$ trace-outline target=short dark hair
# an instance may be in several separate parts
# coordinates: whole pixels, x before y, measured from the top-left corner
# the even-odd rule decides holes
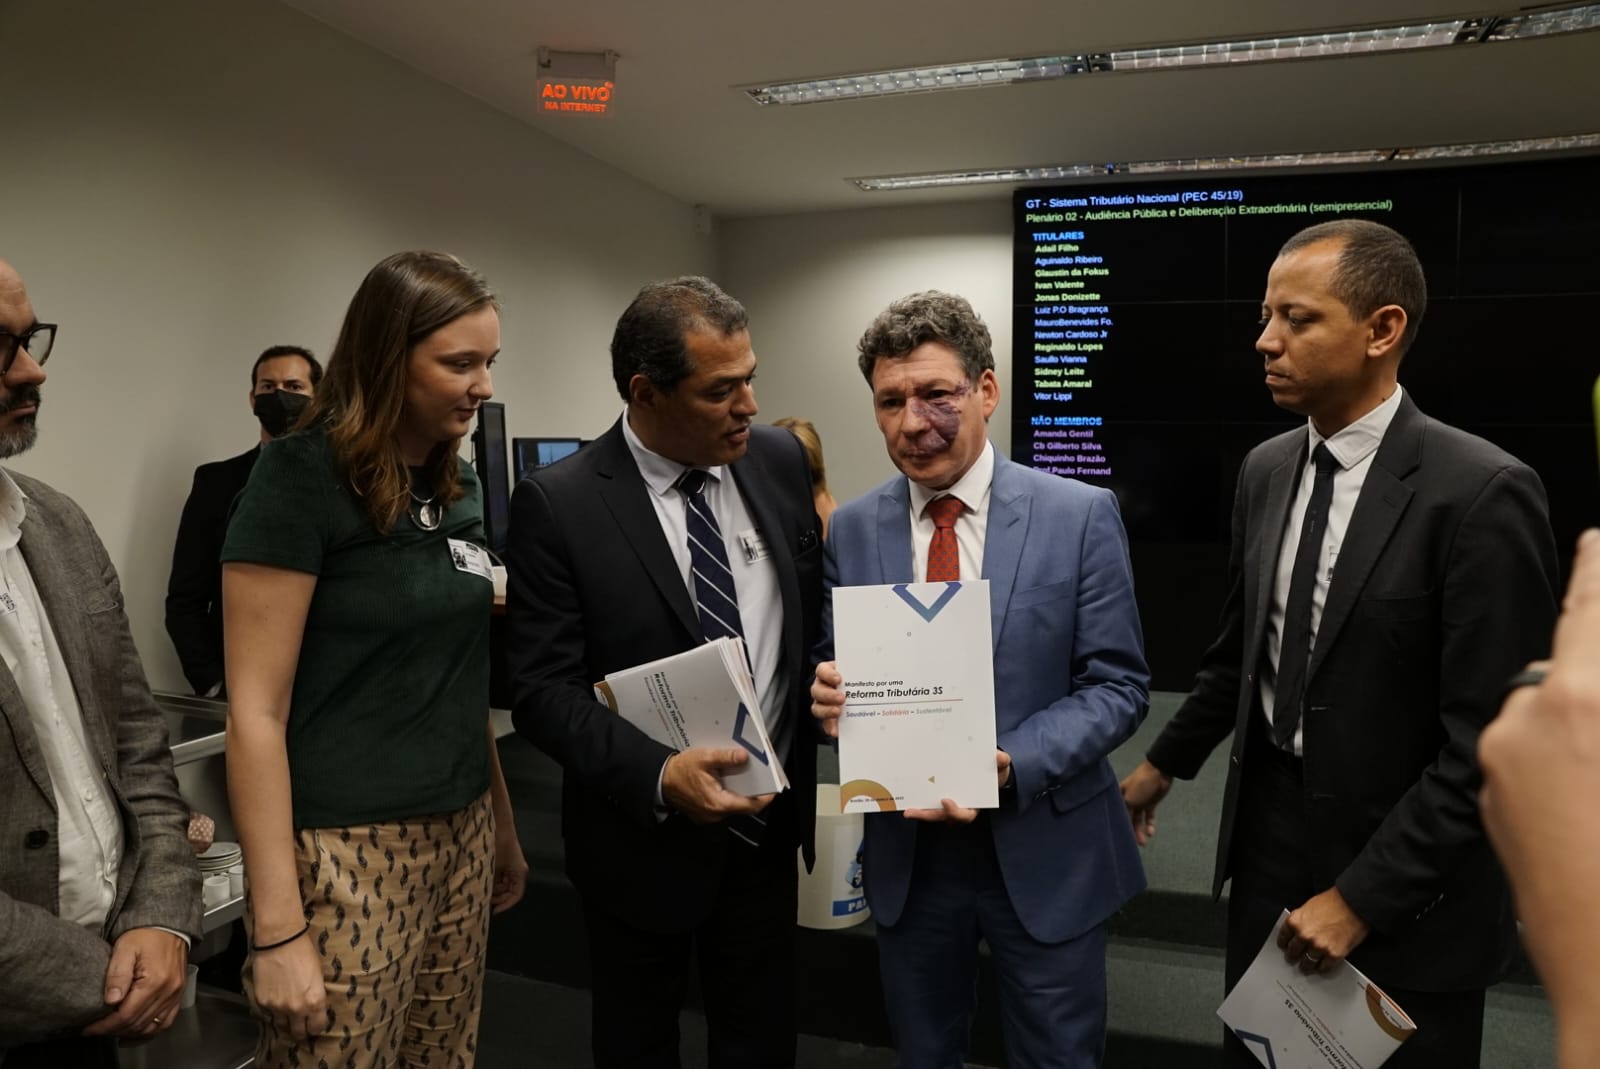
[[[1399,305],[1406,313],[1407,323],[1399,343],[1399,355],[1404,356],[1416,338],[1428,299],[1424,272],[1413,246],[1403,235],[1383,224],[1359,218],[1340,218],[1308,227],[1291,236],[1279,250],[1279,258],[1317,242],[1331,240],[1343,242],[1334,273],[1328,281],[1329,290],[1356,318],[1364,318],[1387,304]]]
[[[874,319],[858,342],[859,368],[870,386],[877,359],[903,357],[927,342],[934,341],[946,345],[958,355],[967,378],[975,383],[984,371],[995,368],[990,331],[967,300],[957,295],[929,290],[911,294],[895,301]]]
[[[617,322],[610,348],[614,381],[622,400],[629,400],[629,381],[640,373],[658,388],[668,393],[693,372],[686,350],[686,335],[698,329],[712,329],[726,336],[748,328],[748,316],[743,306],[708,279],[700,276],[684,276],[668,281],[652,282],[641,289]]]
[[[313,388],[321,381],[323,368],[311,351],[303,347],[290,345],[275,345],[264,350],[253,364],[251,375],[251,389],[256,387],[260,365],[269,360],[287,356],[298,356],[306,361],[310,369],[310,383]]]

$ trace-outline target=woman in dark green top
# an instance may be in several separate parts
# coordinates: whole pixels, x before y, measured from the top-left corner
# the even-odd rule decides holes
[[[230,803],[246,859],[252,949],[245,981],[264,1025],[257,1065],[289,1065],[297,1052],[350,1065],[472,1064],[489,916],[520,899],[527,870],[516,836],[488,713],[488,633],[492,593],[478,481],[455,452],[482,402],[492,395],[490,368],[499,350],[498,306],[483,279],[453,257],[418,251],[391,256],[371,270],[352,301],[322,384],[298,431],[266,446],[237,504],[222,554],[229,715],[227,745]]]

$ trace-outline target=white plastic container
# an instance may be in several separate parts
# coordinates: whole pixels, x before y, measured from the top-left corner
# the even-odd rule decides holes
[[[203,902],[206,909],[212,909],[222,905],[229,900],[229,879],[226,873],[204,876],[203,885]]]
[[[803,862],[799,863],[799,897],[797,923],[807,928],[828,930],[848,927],[861,923],[870,915],[865,898],[863,882],[862,852],[864,828],[862,813],[841,814],[840,787],[836,784],[818,784],[816,803],[816,864],[813,873],[806,873]]]

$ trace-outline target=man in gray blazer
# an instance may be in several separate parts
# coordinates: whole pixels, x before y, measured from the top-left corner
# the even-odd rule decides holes
[[[116,1066],[115,1039],[143,1039],[170,1027],[181,1001],[190,939],[200,932],[199,872],[186,838],[187,809],[179,796],[162,716],[152,699],[124,614],[118,576],[86,516],[71,500],[36,480],[0,468],[0,1062],[6,1068]],[[38,322],[18,272],[0,259],[0,459],[31,448],[55,326]]]

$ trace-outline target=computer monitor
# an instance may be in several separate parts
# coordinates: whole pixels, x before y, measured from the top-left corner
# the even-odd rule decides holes
[[[474,466],[483,489],[484,523],[490,550],[499,555],[505,548],[509,518],[509,486],[504,405],[496,402],[481,402],[479,409],[479,418],[472,437]]]
[[[578,438],[533,437],[519,438],[512,439],[515,479],[519,482],[530,472],[536,468],[546,466],[578,451],[585,442]]]

